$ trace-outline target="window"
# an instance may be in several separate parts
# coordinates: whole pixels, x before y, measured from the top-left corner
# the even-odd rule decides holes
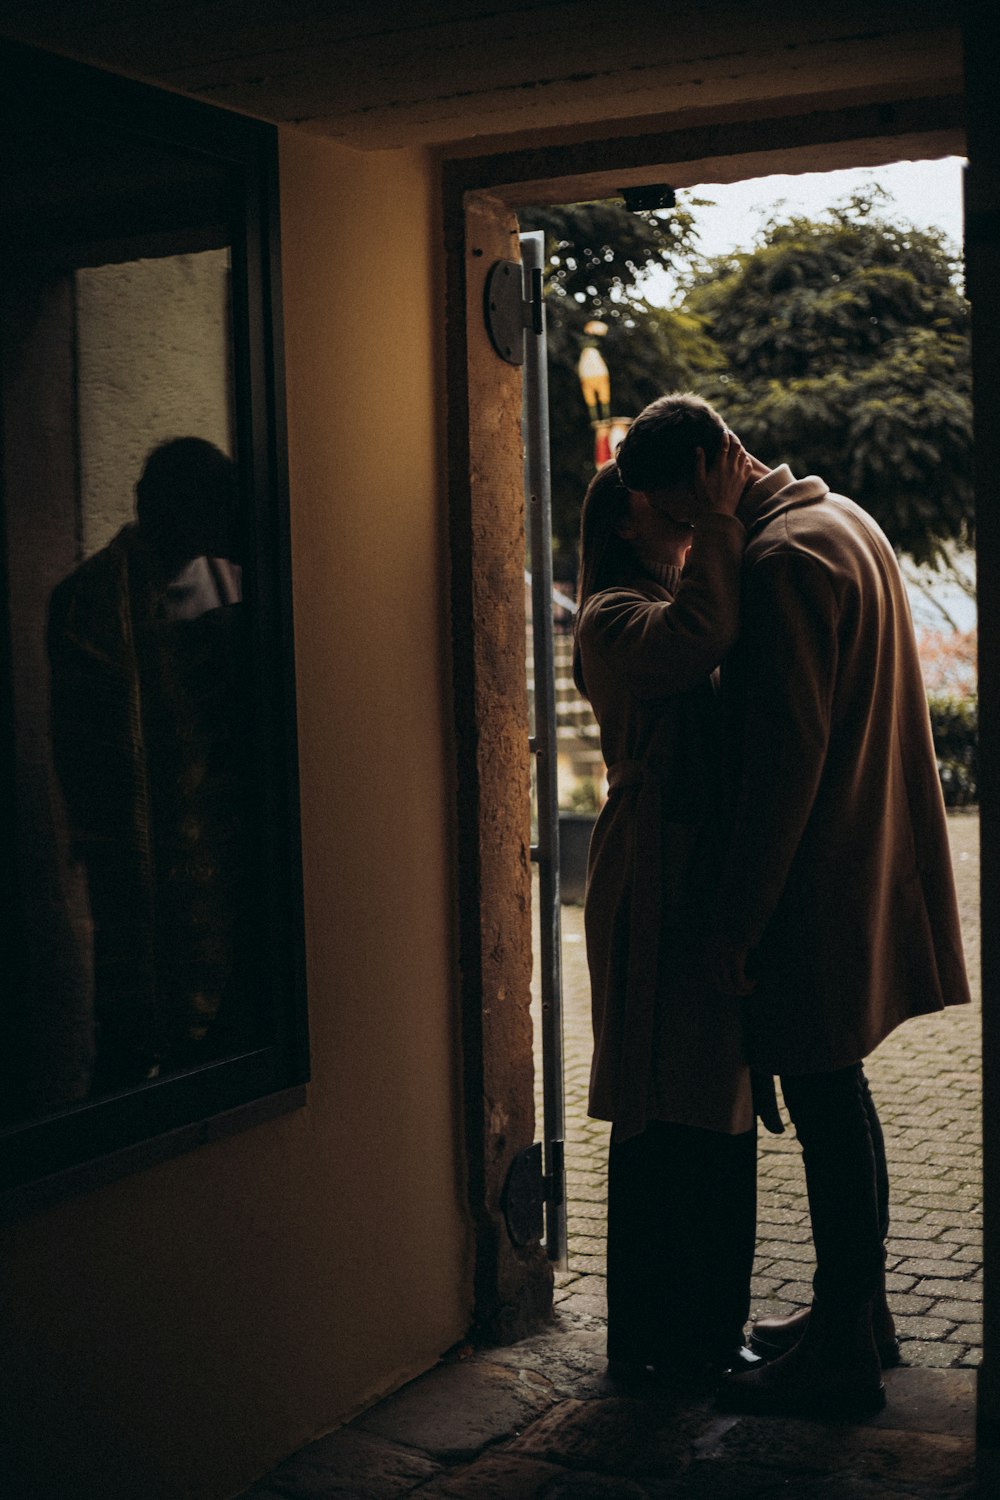
[[[275,132],[272,127],[12,46],[3,48],[0,240],[0,529],[4,591],[0,685],[0,966],[0,1194],[13,1211],[301,1101],[306,1061],[286,488],[282,442]]]

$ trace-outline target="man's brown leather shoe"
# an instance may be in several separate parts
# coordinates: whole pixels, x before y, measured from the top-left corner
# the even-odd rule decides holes
[[[717,1392],[717,1402],[726,1410],[761,1415],[826,1418],[836,1420],[862,1420],[875,1414],[885,1406],[885,1383],[866,1372],[826,1368],[806,1371],[799,1369],[795,1349],[789,1353],[749,1374],[731,1374],[724,1377]]]
[[[885,1405],[885,1390],[872,1331],[871,1302],[818,1309],[816,1303],[797,1343],[786,1353],[755,1371],[723,1377],[716,1399],[727,1410],[760,1414],[860,1420],[873,1415]]]
[[[765,1359],[772,1360],[786,1353],[798,1343],[809,1323],[810,1308],[803,1308],[790,1315],[758,1319],[752,1326],[749,1338],[750,1347]],[[881,1303],[877,1300],[873,1312],[873,1331],[882,1369],[894,1368],[900,1364],[901,1354],[892,1316],[882,1298]]]

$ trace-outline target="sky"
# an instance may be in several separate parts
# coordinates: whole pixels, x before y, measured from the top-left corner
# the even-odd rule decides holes
[[[729,184],[704,184],[678,191],[678,204],[686,207],[695,198],[714,200],[714,208],[692,208],[700,231],[702,252],[709,256],[752,245],[757,229],[777,210],[790,215],[799,211],[814,217],[858,187],[876,183],[891,193],[893,201],[883,204],[885,216],[909,221],[922,228],[940,227],[957,247],[962,243],[962,159],[953,157],[930,161],[902,162],[876,168],[850,169],[833,172],[762,177]],[[650,277],[647,294],[651,301],[667,303],[673,298],[672,280],[667,273],[655,273]]]

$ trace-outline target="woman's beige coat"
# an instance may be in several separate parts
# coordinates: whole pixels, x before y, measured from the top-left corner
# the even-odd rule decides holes
[[[743,1056],[739,1007],[683,980],[705,931],[718,848],[720,709],[712,673],[736,637],[744,528],[734,517],[713,514],[698,523],[687,565],[674,596],[637,569],[634,578],[590,597],[580,614],[578,639],[587,690],[601,730],[602,751],[609,771],[610,794],[595,827],[590,850],[585,920],[595,1040],[590,1093],[590,1115],[615,1122],[616,1139],[639,1133],[650,1118],[734,1133],[751,1129],[753,1121],[749,1075]]]
[[[718,891],[715,930],[725,943],[749,952],[759,985],[744,1007],[751,1062],[765,1071],[792,1073],[835,1070],[864,1058],[901,1020],[969,1000],[943,804],[920,665],[906,596],[893,550],[871,517],[814,476],[797,481],[784,466],[758,481],[740,511],[747,524],[740,636],[722,671],[731,770],[730,845]]]

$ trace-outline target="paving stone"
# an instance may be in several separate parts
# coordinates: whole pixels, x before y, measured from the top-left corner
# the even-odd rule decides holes
[[[646,1487],[633,1481],[595,1473],[570,1472],[552,1465],[501,1455],[488,1455],[452,1481],[442,1480],[420,1491],[420,1497],[439,1497],[444,1500],[504,1500],[567,1500],[646,1500],[651,1493]]]
[[[503,1454],[489,1453],[457,1471],[443,1475],[419,1491],[421,1500],[531,1500],[552,1494],[551,1487],[565,1472],[552,1464],[512,1458]]]
[[[954,1243],[935,1240],[932,1236],[914,1233],[908,1237],[890,1233],[888,1244],[891,1251],[906,1257],[913,1257],[919,1255],[921,1259],[947,1262],[954,1256],[955,1248]]]
[[[773,1297],[784,1283],[781,1279],[773,1279],[766,1276],[760,1276],[754,1275],[752,1289],[754,1298]]]
[[[553,1400],[571,1396],[609,1395],[606,1367],[606,1331],[603,1321],[593,1329],[582,1328],[568,1317],[561,1318],[544,1333],[503,1348],[484,1350],[477,1358],[487,1363],[506,1365],[515,1370],[533,1370],[543,1374],[551,1389]]]
[[[574,1292],[589,1295],[598,1295],[603,1297],[606,1293],[606,1280],[604,1276],[581,1274],[573,1288]]]
[[[974,1199],[968,1195],[956,1192],[953,1197],[946,1197],[942,1195],[918,1195],[911,1197],[910,1202],[916,1206],[931,1209],[949,1209],[958,1214],[964,1215],[978,1206],[978,1199]]]
[[[924,1340],[942,1337],[954,1327],[955,1320],[939,1318],[927,1315],[917,1317],[901,1316],[893,1314],[897,1332],[900,1337]]]
[[[972,1262],[981,1265],[983,1258],[983,1249],[981,1239],[977,1237],[975,1243],[961,1244],[956,1245],[953,1260],[961,1262]]]
[[[683,1481],[670,1492],[670,1500],[776,1500],[780,1495],[780,1500],[911,1500],[919,1493],[909,1488],[901,1489],[889,1484],[882,1476],[869,1477],[840,1473],[827,1476],[809,1475],[798,1478],[773,1469],[751,1468],[744,1463],[728,1464],[717,1460],[688,1471]],[[951,1490],[935,1491],[934,1500],[963,1500],[968,1491]]]
[[[940,1300],[936,1302],[931,1310],[932,1316],[939,1318],[953,1319],[957,1322],[961,1322],[969,1317],[969,1304],[959,1301]],[[953,1333],[953,1338],[958,1336]]]
[[[904,1363],[942,1369],[947,1369],[965,1356],[965,1345],[943,1340],[928,1341],[900,1336],[901,1352]]]
[[[929,1495],[939,1495],[943,1489],[969,1483],[974,1472],[975,1444],[970,1438],[915,1431],[831,1423],[745,1417],[722,1436],[715,1452],[725,1461],[774,1466],[804,1480],[810,1475],[837,1481],[828,1494],[846,1493],[847,1481],[880,1482],[898,1487],[918,1479]]]
[[[933,1277],[961,1279],[968,1275],[969,1269],[965,1263],[961,1263],[923,1258],[919,1259],[900,1260],[894,1268],[898,1273],[913,1275],[919,1277]]]
[[[445,1460],[474,1456],[483,1446],[515,1433],[550,1403],[551,1387],[538,1372],[517,1370],[498,1365],[471,1361],[440,1365],[379,1404],[356,1422],[355,1428]]]
[[[920,1280],[917,1284],[917,1292],[921,1295],[942,1297],[947,1296],[958,1301],[982,1303],[982,1285],[978,1278],[970,1281],[955,1281],[928,1278]]]
[[[425,1455],[411,1451],[349,1427],[322,1438],[300,1450],[271,1473],[261,1484],[246,1492],[242,1500],[392,1500],[411,1493],[416,1486],[434,1477],[441,1467]]]
[[[776,1260],[768,1263],[766,1267],[767,1273],[772,1277],[783,1276],[789,1281],[801,1281],[810,1274],[811,1267],[815,1261],[811,1259],[807,1262],[795,1260]]]
[[[922,1368],[902,1367],[885,1372],[887,1404],[884,1410],[867,1423],[865,1427],[902,1429],[927,1433],[937,1433],[970,1440],[975,1438],[976,1380],[970,1372],[944,1372]]]
[[[606,1294],[590,1296],[576,1294],[575,1291],[560,1305],[562,1310],[577,1315],[606,1318],[607,1312]]]
[[[779,1294],[782,1299],[789,1304],[791,1309],[809,1305],[812,1303],[813,1291],[811,1283],[806,1282],[784,1281],[781,1285]]]
[[[713,1419],[709,1407],[685,1408],[666,1400],[610,1397],[602,1400],[562,1402],[539,1420],[507,1449],[511,1453],[620,1477],[634,1477],[650,1474],[662,1479],[679,1475],[688,1462],[691,1445]]]
[[[926,1211],[922,1211],[907,1204],[898,1204],[894,1202],[890,1205],[893,1222],[911,1222],[916,1221],[925,1222]]]
[[[769,1204],[760,1206],[758,1214],[758,1225],[765,1225],[775,1224],[793,1226],[804,1226],[808,1234],[808,1212],[803,1209],[793,1210],[778,1208]]]
[[[915,1292],[907,1293],[892,1293],[889,1299],[894,1315],[898,1317],[905,1314],[914,1315],[919,1315],[928,1311],[933,1299]]]

